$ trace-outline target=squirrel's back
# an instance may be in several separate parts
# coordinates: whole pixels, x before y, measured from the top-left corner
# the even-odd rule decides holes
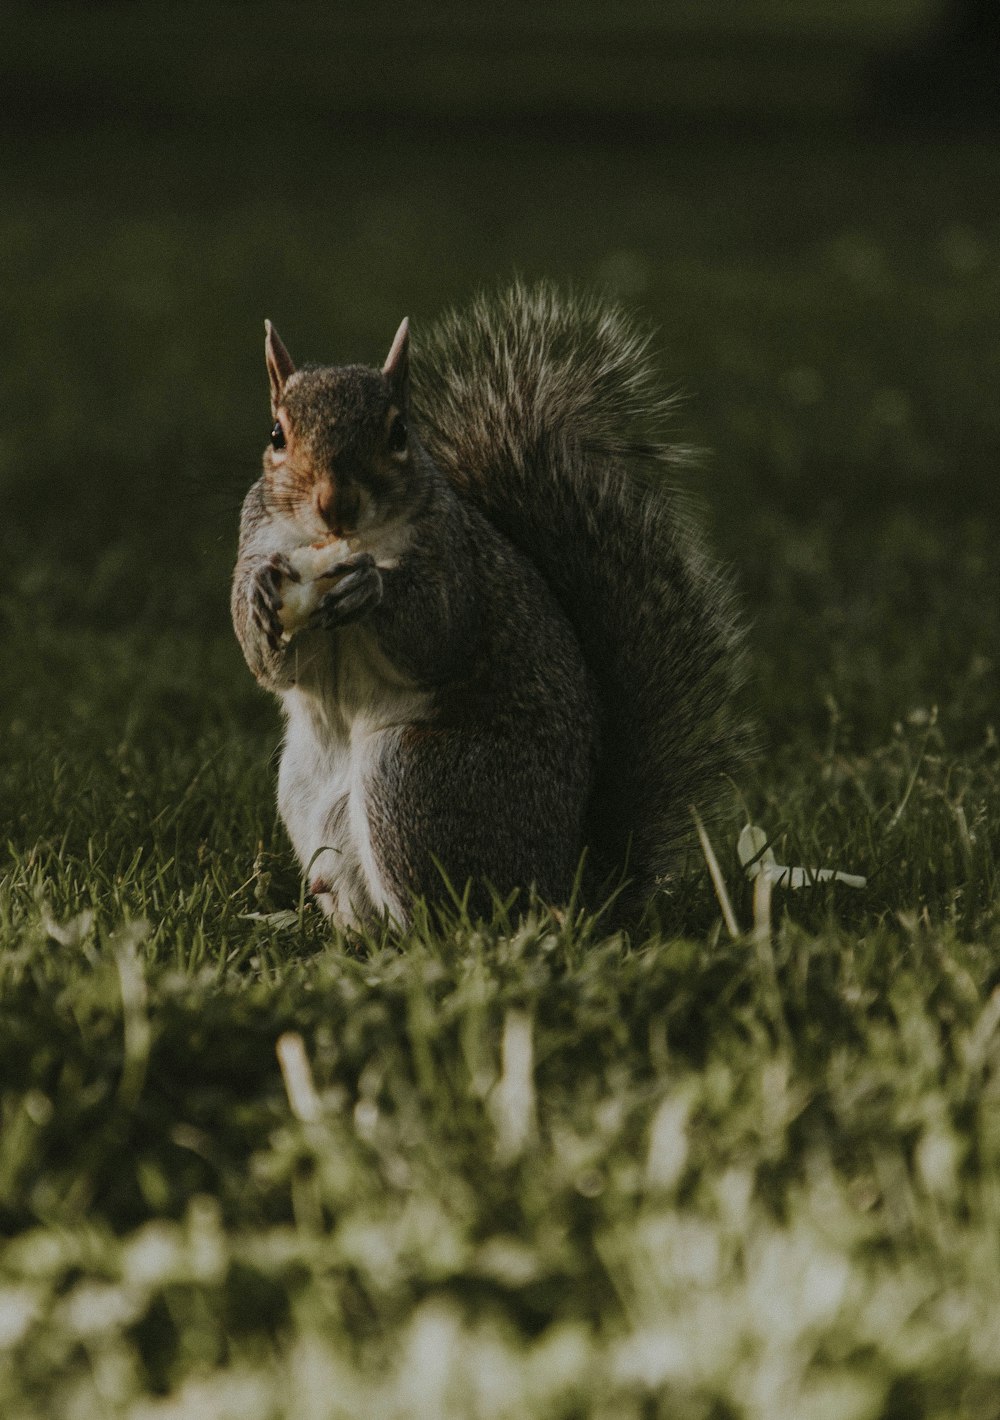
[[[619,309],[592,298],[569,297],[548,285],[518,285],[497,298],[480,298],[469,308],[445,316],[412,353],[412,397],[423,444],[454,485],[539,568],[571,622],[598,687],[602,715],[599,769],[589,812],[588,837],[597,874],[610,875],[626,864],[633,906],[668,879],[691,832],[690,804],[711,819],[748,750],[750,735],[733,702],[741,673],[741,630],[728,577],[711,561],[663,470],[684,458],[664,432],[673,401],[661,393],[649,353],[649,339]]]

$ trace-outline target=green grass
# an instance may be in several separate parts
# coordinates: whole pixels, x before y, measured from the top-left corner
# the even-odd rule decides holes
[[[278,124],[233,134],[221,119],[201,132],[108,125],[23,132],[3,150],[0,488],[5,506],[0,664],[0,1219],[0,1415],[25,1418],[544,1417],[890,1420],[1000,1415],[1000,758],[995,731],[1000,639],[997,151],[991,146],[801,132],[748,143],[724,136],[635,145],[558,136],[396,134]],[[716,844],[743,936],[729,938],[698,851],[674,897],[630,940],[540,907],[525,923],[429,920],[360,952],[335,937],[304,898],[272,802],[277,715],[245,671],[227,621],[236,514],[268,429],[260,324],[269,314],[299,358],[379,358],[404,311],[415,323],[518,268],[616,290],[661,328],[664,377],[689,391],[677,432],[715,451],[692,481],[716,543],[737,571],[751,616],[752,687],[766,746]],[[773,835],[778,860],[866,873],[869,887],[775,891],[769,932],[759,931],[734,845],[746,813]]]

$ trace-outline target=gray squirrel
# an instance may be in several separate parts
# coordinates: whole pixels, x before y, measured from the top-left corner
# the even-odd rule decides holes
[[[683,455],[663,435],[673,401],[659,392],[646,337],[616,306],[522,283],[442,319],[410,355],[408,321],[401,325],[382,370],[357,365],[296,368],[275,330],[266,322],[266,356],[274,425],[260,477],[244,499],[232,597],[234,627],[253,676],[281,700],[287,726],[278,779],[278,809],[321,909],[345,927],[361,927],[382,916],[407,924],[414,900],[469,890],[471,910],[488,912],[492,896],[532,888],[551,904],[566,903],[578,886],[593,901],[617,882],[619,915],[635,913],[675,869],[691,834],[691,804],[710,819],[747,754],[751,736],[734,702],[742,666],[742,634],[728,579],[710,560],[660,471]]]

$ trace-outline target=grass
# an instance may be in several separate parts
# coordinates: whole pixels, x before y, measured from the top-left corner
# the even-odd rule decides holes
[[[588,138],[309,130],[166,132],[131,119],[21,134],[4,148],[0,481],[6,512],[0,615],[0,841],[0,1415],[15,1418],[373,1417],[990,1418],[1000,1414],[1000,1009],[997,497],[1000,247],[994,212],[1000,162],[992,146],[802,131],[736,145],[723,134],[637,145]],[[752,619],[753,687],[766,745],[715,845],[742,934],[729,937],[697,845],[678,891],[629,939],[540,906],[524,923],[425,920],[360,952],[332,935],[303,896],[272,802],[277,716],[243,668],[226,616],[237,508],[267,432],[260,324],[267,313],[300,357],[378,358],[405,310],[415,322],[516,268],[612,288],[661,326],[665,377],[690,391],[677,432],[715,451],[694,484],[716,543],[737,570]],[[775,889],[769,930],[753,932],[754,900],[734,847],[746,816],[766,828],[779,861],[865,873],[868,888]]]

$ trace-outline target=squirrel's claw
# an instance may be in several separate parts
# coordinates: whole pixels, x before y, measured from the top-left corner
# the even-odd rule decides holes
[[[370,554],[362,553],[349,560],[350,567],[323,596],[317,605],[307,624],[310,629],[335,629],[358,619],[376,606],[383,599],[382,577]]]
[[[299,572],[287,556],[282,553],[274,553],[265,562],[261,570],[267,573],[270,579],[274,581],[275,585],[279,585],[282,579],[298,583],[302,578]]]
[[[287,576],[298,581],[298,576],[280,553],[270,558],[255,571],[251,584],[250,595],[250,612],[253,621],[264,636],[271,651],[277,651],[281,648],[283,629],[279,614],[282,606],[280,590],[281,580]]]

